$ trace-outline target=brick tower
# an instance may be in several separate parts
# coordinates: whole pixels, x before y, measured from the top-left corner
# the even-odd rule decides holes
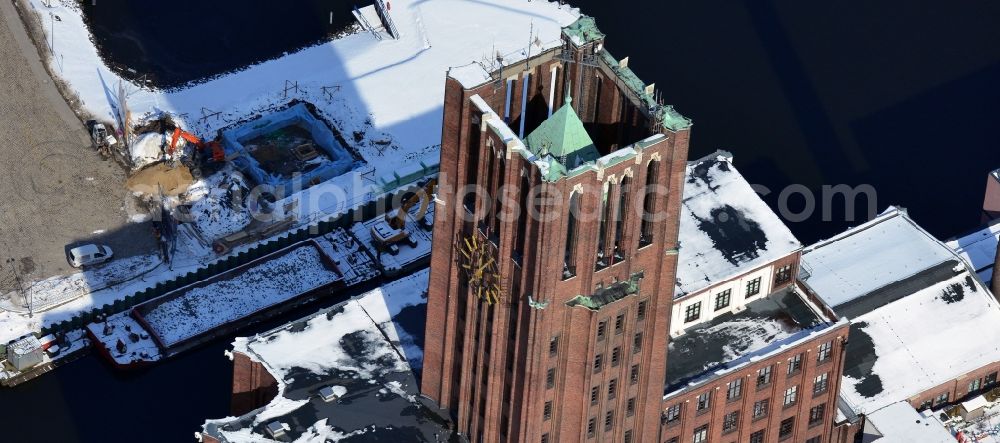
[[[627,66],[604,50],[604,36],[587,16],[563,29],[561,42],[527,59],[503,60],[494,69],[475,64],[450,70],[446,82],[441,158],[421,392],[453,412],[459,431],[475,442],[655,441],[659,436],[670,313],[675,280],[678,222],[691,122],[655,100],[652,85],[646,86]],[[498,300],[492,303],[491,288],[499,288]]]

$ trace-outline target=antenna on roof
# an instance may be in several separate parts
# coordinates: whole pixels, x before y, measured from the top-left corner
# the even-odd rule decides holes
[[[525,70],[528,70],[530,67],[530,59],[531,55],[530,54],[534,31],[533,30],[533,19],[530,23],[528,45],[527,44],[525,63]]]

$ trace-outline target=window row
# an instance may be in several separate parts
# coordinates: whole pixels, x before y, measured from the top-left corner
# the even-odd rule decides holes
[[[626,322],[625,313],[620,313],[615,317],[614,324],[614,331],[615,335],[619,335],[623,333],[625,328]],[[646,317],[648,300],[642,300],[637,304],[636,317],[636,322],[642,322]],[[597,340],[600,341],[608,337],[608,320],[602,320],[598,322],[597,329]],[[555,356],[555,352],[550,346],[550,354]]]
[[[724,309],[730,306],[732,297],[732,289],[725,289],[715,295],[714,302],[714,310],[716,311]],[[684,320],[686,324],[700,319],[702,310],[701,301],[685,306],[685,313]],[[746,290],[744,298],[749,298],[759,294],[761,290],[761,276],[751,280],[746,283]]]
[[[631,192],[631,177],[624,176],[615,191],[611,182],[605,183],[600,198],[599,224],[595,265],[595,270],[600,270],[622,260],[626,257],[625,234],[627,216],[630,212]],[[638,249],[653,243],[653,222],[655,218],[658,175],[659,174],[658,161],[653,160],[647,166],[645,187],[643,190],[643,212],[639,229]],[[570,197],[567,217],[566,234],[564,249],[564,261],[563,278],[568,279],[576,275],[577,253],[579,238],[580,193],[575,193]],[[612,205],[611,199],[617,196],[617,205]],[[612,241],[610,255],[608,255],[608,241]]]
[[[632,354],[637,354],[642,351],[643,338],[643,334],[640,332],[634,334],[631,349]],[[611,366],[616,367],[622,363],[622,346],[616,346],[611,353]],[[603,370],[604,362],[604,353],[594,355],[593,368],[593,372],[598,373]]]

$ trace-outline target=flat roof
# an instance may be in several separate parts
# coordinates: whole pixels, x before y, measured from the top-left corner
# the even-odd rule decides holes
[[[983,281],[988,282],[992,280],[992,267],[995,261],[996,250],[1000,233],[1000,220],[969,234],[947,241],[946,245],[954,251],[972,266]]]
[[[953,253],[909,218],[903,210],[891,207],[876,218],[857,227],[848,230],[828,240],[824,240],[804,248],[802,258],[803,280],[812,290],[839,314],[838,307],[872,293],[879,289],[912,276],[956,257]]]
[[[867,415],[868,422],[875,427],[882,436],[875,441],[879,443],[955,443],[956,439],[935,416],[926,417],[917,412],[908,402],[897,402]]]
[[[846,352],[844,375],[841,395],[860,413],[877,410],[924,392],[969,372],[1000,360],[1000,305],[965,266],[953,270],[952,276],[853,319]]]
[[[205,432],[226,442],[250,442],[267,441],[267,424],[278,422],[289,426],[284,438],[288,441],[341,441],[434,441],[447,439],[450,434],[444,413],[420,396],[415,375],[411,369],[421,365],[426,302],[428,271],[423,270],[308,317],[254,337],[237,339],[234,349],[259,362],[278,380],[279,394],[269,404],[241,417],[207,421],[203,428]],[[319,392],[325,388],[344,393],[338,400],[326,402]]]
[[[701,379],[711,373],[741,364],[755,356],[769,352],[781,345],[809,335],[814,330],[821,326],[825,327],[828,323],[797,295],[791,286],[747,304],[746,309],[735,313],[727,313],[701,325],[686,330],[683,335],[671,339],[668,345],[666,387],[668,393]]]
[[[719,282],[738,275],[786,256],[801,248],[801,244],[784,224],[733,165],[731,153],[719,151],[714,154],[687,164],[680,221],[679,239],[680,243],[675,298],[699,291]]]

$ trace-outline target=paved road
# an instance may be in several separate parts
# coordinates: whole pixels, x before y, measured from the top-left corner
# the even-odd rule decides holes
[[[9,289],[11,268],[7,261],[14,258],[33,280],[72,271],[65,259],[65,246],[72,243],[97,239],[111,245],[117,255],[125,256],[152,249],[148,226],[127,223],[124,208],[129,197],[123,186],[125,178],[123,171],[112,161],[105,161],[90,148],[89,139],[83,127],[60,96],[42,65],[11,2],[0,0],[0,294]]]

